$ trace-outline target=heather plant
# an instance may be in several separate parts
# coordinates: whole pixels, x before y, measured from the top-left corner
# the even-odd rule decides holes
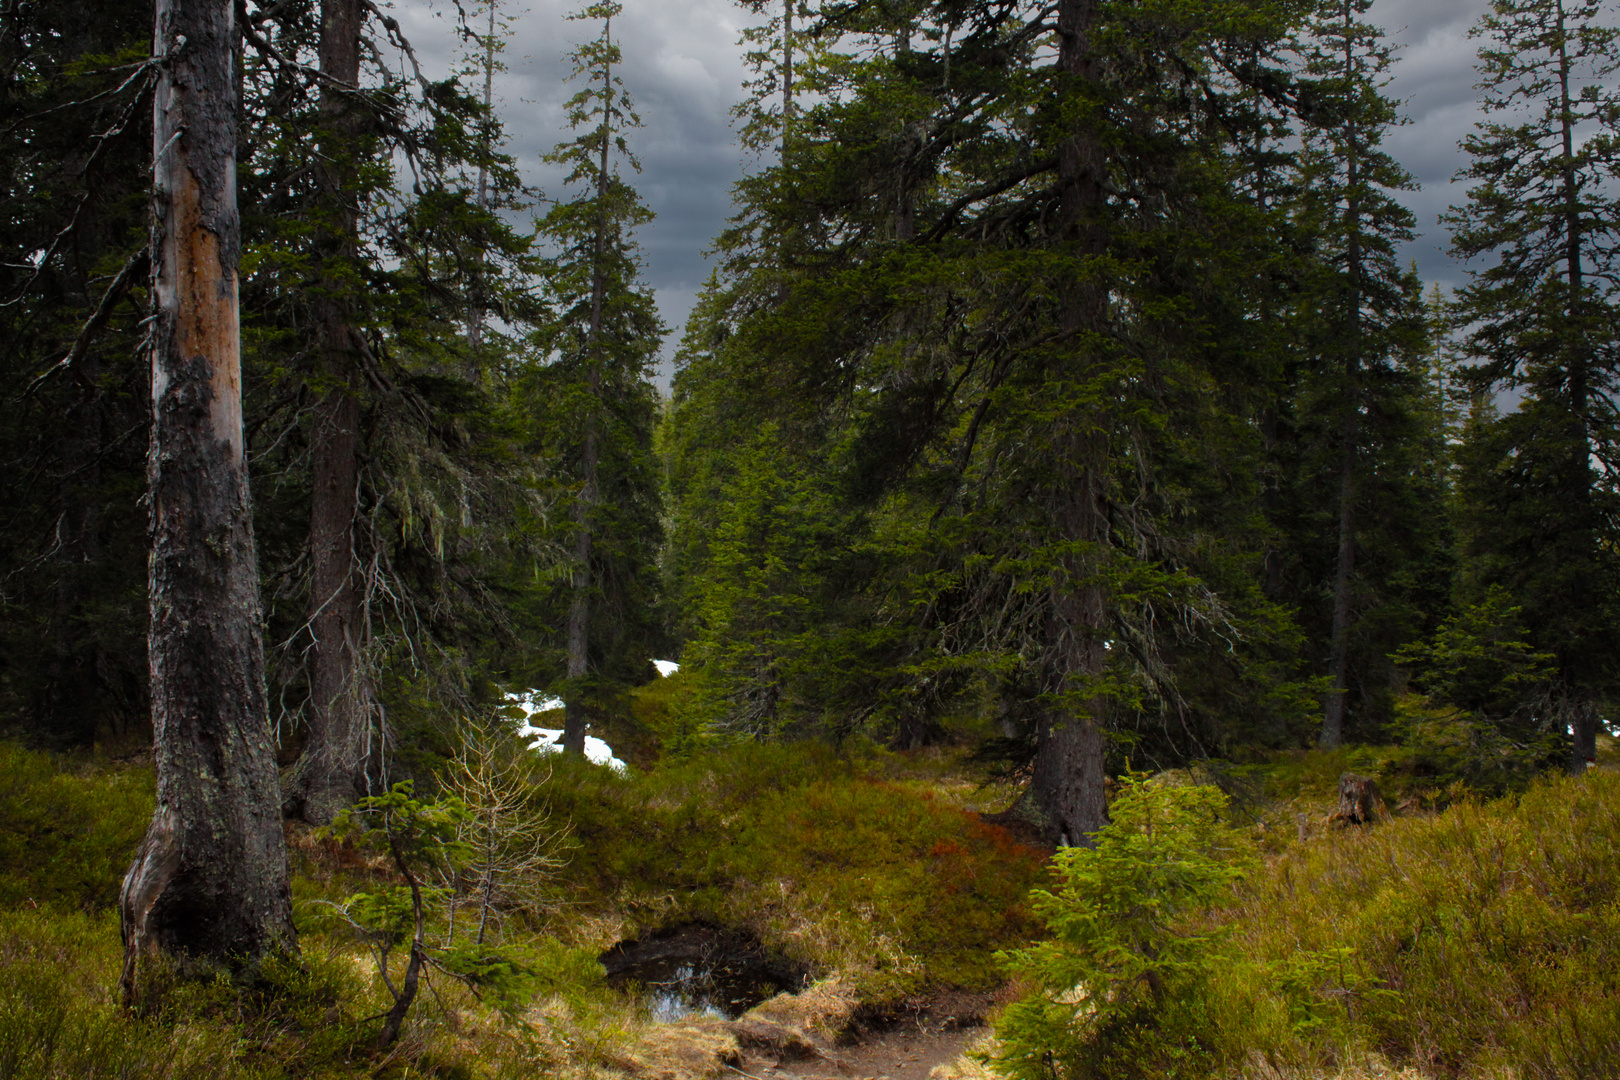
[[[1231,1025],[1224,1042],[1307,1068],[1374,1049],[1429,1074],[1476,1076],[1508,1071],[1527,1078],[1620,1077],[1620,776],[1601,768],[1581,777],[1542,777],[1520,794],[1489,802],[1463,797],[1443,813],[1408,816],[1372,829],[1344,829],[1291,845],[1213,914],[1234,926],[1230,944],[1254,966],[1229,971],[1218,990],[1230,1002],[1249,1002],[1226,1010]],[[1335,955],[1343,959],[1288,981],[1280,977],[1294,957]],[[1275,1023],[1292,989],[1294,1026]],[[1302,1003],[1324,1022],[1299,1024]]]

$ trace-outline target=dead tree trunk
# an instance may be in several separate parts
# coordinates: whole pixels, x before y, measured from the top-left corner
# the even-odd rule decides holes
[[[323,275],[313,303],[320,397],[315,409],[312,456],[310,631],[312,635],[307,743],[294,796],[303,819],[313,824],[328,824],[341,809],[376,786],[380,748],[371,724],[371,692],[364,673],[365,621],[355,531],[359,513],[359,465],[361,450],[358,359],[350,289],[343,266],[358,257],[358,142],[361,117],[350,88],[358,85],[363,11],[357,0],[322,0],[321,69],[328,78],[321,91],[316,245]]]
[[[144,970],[154,958],[165,957],[185,973],[243,969],[277,950],[296,949],[273,748],[266,707],[256,555],[251,523],[241,404],[237,294],[239,227],[235,194],[235,104],[231,0],[157,0],[154,49],[160,74],[154,106],[152,429],[148,469],[151,543],[149,648],[158,799],[153,821],[124,880],[120,904],[125,947],[122,987],[127,1001],[139,997]]]
[[[1048,496],[1057,537],[1076,544],[1054,573],[1042,682],[1050,701],[1040,717],[1031,790],[1050,839],[1080,845],[1107,822],[1102,724],[1106,723],[1107,702],[1095,693],[1087,698],[1087,681],[1103,673],[1107,657],[1105,642],[1108,597],[1096,574],[1110,538],[1104,502],[1109,450],[1104,416],[1089,402],[1073,400],[1053,431],[1056,480]],[[1101,256],[1107,250],[1106,155],[1099,134],[1089,122],[1063,143],[1059,151],[1059,240],[1081,257]],[[1049,378],[1065,396],[1076,397],[1098,358],[1108,313],[1107,283],[1082,277],[1062,285],[1059,319],[1067,344],[1066,363],[1054,366]],[[1098,77],[1092,39],[1099,16],[1096,0],[1063,0],[1058,10],[1059,62],[1067,93],[1081,92]]]
[[[1378,793],[1375,780],[1369,777],[1362,777],[1352,773],[1343,773],[1339,783],[1339,801],[1335,810],[1329,817],[1329,821],[1345,824],[1369,824],[1386,819],[1388,813]]]

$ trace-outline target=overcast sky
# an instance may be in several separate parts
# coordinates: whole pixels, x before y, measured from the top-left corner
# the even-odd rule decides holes
[[[622,75],[646,126],[631,137],[644,171],[636,186],[658,218],[639,235],[646,257],[646,274],[673,334],[664,354],[671,353],[694,298],[708,272],[703,253],[730,213],[731,186],[747,164],[731,128],[730,108],[740,99],[746,74],[737,40],[748,13],[732,0],[624,0],[625,12],[614,29],[626,61]],[[1376,0],[1369,15],[1402,47],[1388,93],[1403,102],[1411,124],[1391,132],[1385,146],[1418,180],[1422,189],[1403,196],[1416,214],[1420,235],[1408,250],[1425,280],[1450,288],[1464,280],[1461,270],[1445,253],[1446,238],[1436,219],[1451,204],[1463,200],[1462,186],[1450,183],[1462,160],[1457,145],[1478,118],[1473,65],[1477,42],[1466,35],[1487,5],[1486,0]],[[562,106],[568,95],[566,54],[581,37],[595,35],[596,24],[565,21],[582,0],[498,0],[501,13],[511,12],[512,25],[504,59],[509,70],[495,79],[496,106],[525,177],[549,196],[566,195],[558,171],[539,159],[566,135]],[[403,27],[432,75],[448,71],[463,47],[455,35],[456,9],[452,0],[394,0]],[[462,0],[468,8],[482,7],[481,0]]]

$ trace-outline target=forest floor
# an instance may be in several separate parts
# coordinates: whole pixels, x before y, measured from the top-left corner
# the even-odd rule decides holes
[[[814,1057],[780,1060],[771,1055],[745,1057],[744,1071],[762,1080],[797,1078],[801,1080],[931,1080],[937,1070],[950,1071],[971,1044],[986,1032],[985,1022],[997,999],[995,995],[945,992],[914,1003],[901,1014],[874,1020],[856,1020],[837,1044]]]
[[[964,1028],[940,1029],[921,1023],[908,1023],[886,1031],[870,1033],[852,1045],[835,1049],[823,1057],[779,1062],[769,1057],[762,1059],[746,1058],[742,1072],[763,1080],[782,1078],[801,1078],[805,1080],[929,1080],[935,1069],[953,1065],[978,1031]]]
[[[575,827],[552,922],[511,931],[538,989],[521,1025],[459,983],[439,978],[417,1003],[407,1037],[385,1055],[374,1053],[375,1020],[389,996],[350,928],[329,917],[336,904],[393,879],[363,852],[294,829],[291,843],[304,963],[273,973],[278,996],[242,1005],[213,985],[188,992],[159,1018],[124,1014],[108,992],[123,962],[115,907],[122,873],[152,814],[151,768],[139,762],[62,759],[0,742],[0,1049],[24,1047],[18,1075],[114,1080],[407,1080],[421,1075],[623,1080],[994,1080],[976,1057],[996,1052],[990,1026],[1001,1008],[1033,990],[993,959],[1043,934],[1024,899],[1045,880],[1048,853],[980,817],[1001,800],[948,758],[840,755],[822,746],[742,746],[643,772],[548,760],[549,813]],[[1231,900],[1188,925],[1223,927],[1232,948],[1198,985],[1201,1011],[1167,1015],[1142,1050],[1208,1045],[1220,1056],[1210,1075],[1277,1080],[1421,1080],[1428,1077],[1613,1076],[1620,1003],[1620,741],[1604,736],[1590,777],[1546,776],[1501,800],[1421,785],[1391,747],[1281,755],[1233,778],[1255,863]],[[603,949],[679,926],[735,929],[815,981],[761,1002],[735,1021],[704,1013],[668,1021],[603,978]],[[1343,771],[1386,780],[1390,819],[1359,829],[1329,823]],[[1316,1025],[1300,1038],[1299,1012]],[[1185,769],[1164,783],[1199,778]]]

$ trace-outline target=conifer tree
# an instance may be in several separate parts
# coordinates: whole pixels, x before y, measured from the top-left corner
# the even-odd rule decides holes
[[[1369,0],[1329,0],[1319,12],[1304,48],[1307,73],[1316,77],[1303,199],[1317,225],[1320,265],[1310,307],[1322,316],[1313,333],[1328,365],[1326,397],[1334,431],[1337,498],[1327,673],[1330,681],[1319,740],[1325,748],[1341,744],[1349,699],[1353,626],[1356,615],[1358,532],[1390,511],[1375,500],[1376,444],[1392,425],[1398,427],[1417,388],[1402,365],[1402,352],[1415,357],[1422,335],[1416,278],[1396,261],[1396,244],[1412,237],[1413,216],[1391,194],[1412,186],[1411,177],[1379,148],[1385,129],[1401,121],[1379,86],[1393,59],[1379,29],[1363,20]]]
[[[640,170],[624,133],[641,125],[617,71],[623,59],[612,35],[612,20],[623,8],[612,1],[589,5],[569,18],[602,21],[601,34],[573,51],[574,76],[585,84],[567,103],[569,121],[579,134],[547,154],[547,160],[570,168],[565,182],[584,188],[576,199],[554,206],[541,223],[541,232],[561,247],[547,275],[560,315],[545,331],[543,345],[555,361],[539,381],[553,393],[551,407],[564,427],[573,482],[572,551],[567,621],[564,750],[583,754],[592,674],[624,667],[623,645],[645,645],[654,599],[650,583],[657,540],[657,498],[651,466],[651,430],[656,396],[647,375],[664,331],[649,292],[637,283],[639,267],[632,231],[653,217],[620,172],[621,162]],[[632,662],[638,673],[646,668],[646,655]]]
[[[472,304],[501,311],[512,333],[540,321],[528,238],[515,236],[501,215],[526,199],[489,110],[454,78],[433,85],[422,78],[398,23],[363,3],[329,0],[318,24],[309,5],[273,5],[250,11],[245,25],[244,181],[249,267],[243,286],[249,319],[249,409],[265,510],[260,516],[273,637],[272,672],[289,742],[303,734],[303,755],[288,799],[294,811],[317,821],[381,783],[399,725],[419,723],[430,710],[398,708],[402,700],[448,699],[465,708],[469,668],[507,662],[515,653],[512,615],[523,590],[493,583],[508,573],[532,576],[538,540],[517,522],[537,516],[532,467],[516,450],[496,373],[513,350],[508,329],[487,327],[476,355],[466,340]],[[389,47],[398,55],[404,76],[385,60]],[[308,71],[322,62],[326,76],[311,82]]]
[[[1207,527],[1236,514],[1209,493],[1225,452],[1249,437],[1226,410],[1241,397],[1242,361],[1224,342],[1246,320],[1246,267],[1273,241],[1227,180],[1241,170],[1258,131],[1293,93],[1277,54],[1294,12],[1278,5],[1188,15],[1182,7],[1070,2],[1040,13],[1008,5],[840,5],[822,10],[815,103],[795,115],[792,168],[767,169],[741,183],[738,226],[722,240],[723,272],[691,330],[673,418],[699,417],[734,443],[767,422],[777,425],[779,451],[830,473],[847,523],[833,578],[846,606],[821,608],[828,628],[849,629],[846,669],[878,658],[891,683],[870,680],[859,715],[901,717],[903,694],[945,703],[962,686],[985,693],[1025,746],[1033,814],[1052,838],[1080,842],[1105,821],[1103,782],[1112,745],[1161,702],[1174,715],[1171,669],[1234,610],[1190,571],[1199,561],[1236,565]],[[941,47],[895,49],[898,34]],[[681,481],[704,473],[677,462]],[[862,621],[890,635],[854,633]]]
[[[0,23],[0,173],[8,177],[0,240],[0,382],[10,388],[0,430],[0,575],[6,582],[0,615],[0,725],[51,747],[68,748],[140,730],[146,723],[145,508],[138,502],[144,481],[149,368],[143,350],[150,180],[151,6],[91,0],[11,4]]]
[[[1462,144],[1472,160],[1459,175],[1472,182],[1467,201],[1448,215],[1456,255],[1491,259],[1457,295],[1457,317],[1477,364],[1470,377],[1481,390],[1523,395],[1519,407],[1476,430],[1463,490],[1467,574],[1473,589],[1501,584],[1520,608],[1536,647],[1555,656],[1557,692],[1545,720],[1572,731],[1572,762],[1578,767],[1591,757],[1601,703],[1620,688],[1614,674],[1620,643],[1620,568],[1617,564],[1613,476],[1617,439],[1613,394],[1620,385],[1620,229],[1620,177],[1616,173],[1620,96],[1614,85],[1620,31],[1604,21],[1605,4],[1579,0],[1497,0],[1473,32],[1484,39],[1479,61],[1483,107],[1496,118],[1482,123]]]

